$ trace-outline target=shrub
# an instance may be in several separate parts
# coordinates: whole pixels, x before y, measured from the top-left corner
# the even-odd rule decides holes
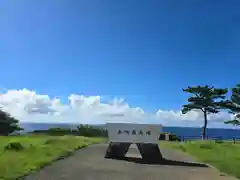
[[[31,132],[34,134],[48,134],[52,136],[56,136],[71,135],[75,135],[90,137],[107,137],[107,130],[102,128],[93,127],[88,125],[81,125],[76,128],[78,129],[62,128],[51,128],[47,130],[38,130]]]
[[[92,137],[94,136],[97,137],[95,136],[100,137],[106,137],[108,136],[107,131],[106,129],[102,128],[93,127],[88,125],[81,125],[77,127],[79,134],[79,135],[83,136]]]
[[[161,134],[160,132],[159,140],[166,140],[166,134],[169,134],[169,141],[181,141],[181,140],[177,135],[172,133],[162,132]]]
[[[4,148],[6,150],[19,151],[24,149],[24,147],[21,143],[17,142],[11,142],[7,144]]]
[[[182,151],[185,152],[186,152],[186,147],[185,147],[182,145],[179,146]]]
[[[198,145],[200,146],[199,147],[202,149],[213,149],[214,147],[213,148],[214,144],[212,143],[202,143]]]
[[[51,128],[47,130],[38,130],[31,132],[34,134],[48,134],[52,136],[56,136],[71,135],[78,135],[78,131],[76,130],[74,130],[66,128]]]
[[[179,137],[175,134],[170,134],[170,138],[169,136],[170,141],[181,141],[180,137]]]
[[[222,140],[215,140],[215,143],[220,144],[224,143],[224,141]]]
[[[53,144],[63,142],[62,140],[55,138],[49,138],[51,139],[47,139],[45,142],[45,144]]]

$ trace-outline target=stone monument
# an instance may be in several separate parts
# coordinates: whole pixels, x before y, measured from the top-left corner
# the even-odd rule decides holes
[[[108,131],[108,135],[109,143],[105,156],[105,158],[109,158],[118,159],[124,158],[131,144],[136,144],[143,159],[143,160],[152,161],[157,161],[162,160],[162,156],[158,145],[159,141],[159,135],[162,128],[162,126],[160,125],[148,124],[143,124],[123,123],[107,123],[106,126]]]

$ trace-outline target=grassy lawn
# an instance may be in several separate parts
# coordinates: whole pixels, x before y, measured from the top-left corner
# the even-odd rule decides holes
[[[201,161],[214,166],[220,170],[221,171],[234,176],[238,178],[240,178],[240,144],[234,144],[230,142],[218,143],[213,142],[215,141],[194,141],[181,143],[179,142],[167,142],[165,141],[160,143],[162,146],[169,147],[181,150],[190,154],[194,156]]]
[[[35,171],[44,165],[49,164],[53,161],[57,159],[68,155],[75,150],[95,143],[103,142],[105,140],[102,138],[90,138],[78,136],[62,136],[56,137],[44,135],[32,135],[30,136],[20,136],[4,137],[0,137],[0,179],[8,180],[15,179],[28,173],[31,171]],[[18,151],[10,150],[6,150],[5,147],[11,142],[19,142],[24,148]]]

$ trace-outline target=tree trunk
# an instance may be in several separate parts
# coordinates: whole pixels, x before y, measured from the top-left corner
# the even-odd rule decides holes
[[[206,136],[207,122],[207,113],[208,112],[204,111],[204,123],[202,135],[202,139],[205,140]]]

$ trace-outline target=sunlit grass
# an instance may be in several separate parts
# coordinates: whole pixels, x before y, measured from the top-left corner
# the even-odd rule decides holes
[[[34,171],[47,164],[48,164],[57,159],[68,155],[75,150],[96,143],[102,142],[106,139],[100,138],[90,138],[78,136],[65,136],[55,137],[44,135],[34,135],[30,136],[20,136],[4,137],[0,137],[0,179],[8,180],[15,179],[28,173],[31,171]],[[12,142],[19,142],[24,147],[23,150],[16,151],[12,150],[5,150],[5,146]]]
[[[181,150],[190,154],[194,156],[201,161],[214,166],[217,168],[221,171],[234,176],[238,178],[240,178],[240,144],[234,144],[231,142],[216,143],[213,141],[194,141],[181,143],[179,142],[169,142],[165,141],[160,143],[162,146],[169,147]]]

